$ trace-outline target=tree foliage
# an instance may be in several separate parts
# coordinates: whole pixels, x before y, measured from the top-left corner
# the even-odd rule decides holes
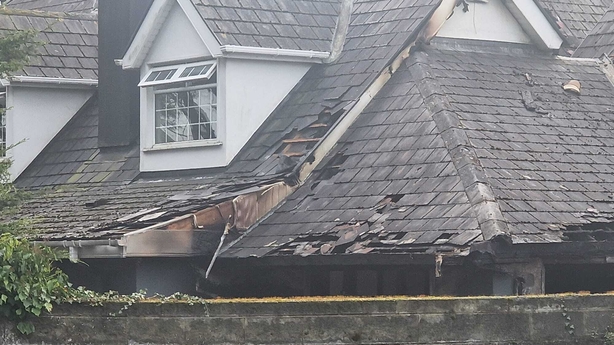
[[[55,252],[48,248],[40,247],[35,247],[25,239],[16,237],[29,231],[28,226],[28,220],[20,220],[0,222],[0,315],[16,322],[18,330],[24,334],[28,334],[34,331],[34,326],[27,320],[30,315],[38,316],[44,311],[51,311],[53,303],[68,297],[72,292],[67,276],[52,264],[58,259]],[[36,52],[40,44],[36,39],[37,33],[31,29],[22,31],[6,31],[0,32],[0,78],[8,78],[12,72],[22,69]],[[7,219],[24,198],[25,193],[19,191],[12,185],[9,169],[11,163],[9,159],[0,159],[0,217]],[[0,109],[0,116],[4,116],[4,109]],[[7,149],[2,146],[1,150]],[[5,152],[1,152],[3,157]]]
[[[74,293],[69,284],[67,276],[61,271],[53,266],[53,262],[59,259],[55,252],[46,247],[35,247],[25,239],[19,239],[10,234],[1,234],[0,239],[0,314],[9,319],[16,322],[18,330],[26,335],[34,331],[34,326],[27,319],[29,315],[39,316],[42,311],[51,312],[54,303],[71,297]]]
[[[30,57],[35,56],[36,53],[41,44],[36,38],[37,32],[33,30],[24,30],[22,31],[3,31],[0,35],[0,78],[5,78],[12,73],[21,69],[28,63]]]

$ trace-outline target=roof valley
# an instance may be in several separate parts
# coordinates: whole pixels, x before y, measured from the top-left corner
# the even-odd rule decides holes
[[[460,117],[456,112],[449,110],[451,107],[442,88],[438,83],[430,66],[428,53],[423,51],[417,51],[412,54],[414,56],[413,63],[410,67],[410,72],[415,79],[419,91],[452,158],[453,164],[459,175],[476,217],[485,240],[491,240],[497,237],[509,237],[509,228],[498,203],[490,186],[485,172],[479,161],[477,154],[462,126]]]

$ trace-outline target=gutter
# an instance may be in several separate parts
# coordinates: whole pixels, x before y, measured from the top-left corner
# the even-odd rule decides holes
[[[225,45],[220,47],[223,57],[252,59],[271,60],[294,62],[299,62],[322,63],[332,55],[328,52],[296,50],[290,49],[268,48],[230,45]]]
[[[13,76],[9,78],[9,84],[19,83],[28,84],[34,84],[42,86],[54,87],[55,86],[63,86],[67,87],[71,86],[84,87],[88,88],[91,87],[97,87],[99,81],[95,79],[86,79],[66,78],[46,77],[24,76]]]
[[[72,248],[70,247],[79,248],[91,246],[99,246],[103,245],[117,247],[121,246],[120,241],[118,240],[106,239],[108,240],[74,240],[52,241],[35,241],[31,242],[36,246],[44,246],[58,248]]]

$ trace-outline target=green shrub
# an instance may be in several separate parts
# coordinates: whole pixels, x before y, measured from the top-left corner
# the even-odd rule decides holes
[[[32,246],[26,239],[19,239],[10,234],[1,234],[0,239],[0,314],[17,323],[18,330],[26,335],[34,332],[34,325],[27,320],[30,315],[38,316],[44,311],[51,312],[53,304],[71,296],[73,292],[68,281],[68,277],[61,271],[53,266],[53,262],[58,259],[56,253],[49,248]]]

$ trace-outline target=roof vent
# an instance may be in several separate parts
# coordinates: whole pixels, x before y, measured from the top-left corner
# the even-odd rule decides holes
[[[563,88],[565,91],[569,91],[579,95],[581,92],[581,85],[579,81],[575,80],[570,80],[570,81],[566,83],[563,87]]]

